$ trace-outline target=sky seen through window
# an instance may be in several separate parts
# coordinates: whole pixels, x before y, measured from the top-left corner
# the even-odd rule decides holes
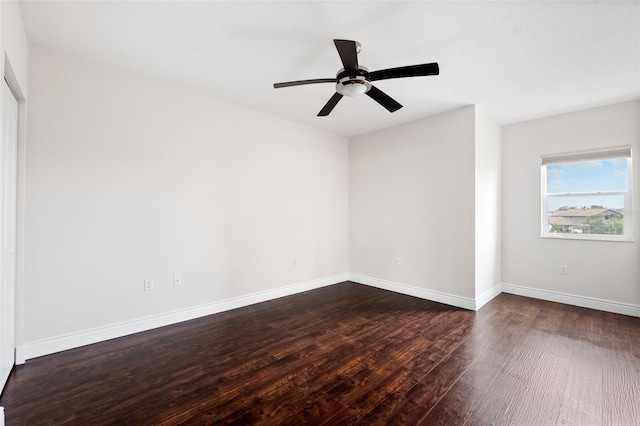
[[[592,161],[586,161],[551,164],[546,166],[547,194],[556,194],[594,192],[604,192],[617,191],[624,192],[628,190],[628,162],[626,158]],[[624,197],[620,195],[600,195],[596,196],[574,197],[555,197],[549,198],[549,210],[554,211],[563,206],[574,207],[590,207],[594,205],[601,205],[607,208],[620,209],[624,208]]]

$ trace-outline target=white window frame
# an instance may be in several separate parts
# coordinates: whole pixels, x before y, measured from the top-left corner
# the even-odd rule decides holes
[[[541,156],[541,238],[580,240],[614,241],[633,242],[632,221],[632,191],[633,181],[632,150],[631,146],[621,146],[594,150],[546,155]],[[550,198],[563,197],[607,196],[622,195],[624,199],[623,218],[623,227],[624,233],[620,235],[564,233],[551,233],[549,227],[549,216],[548,207]],[[628,187],[626,192],[618,191],[607,191],[572,193],[547,193],[547,165],[552,164],[586,161],[593,161],[611,159],[627,158]]]

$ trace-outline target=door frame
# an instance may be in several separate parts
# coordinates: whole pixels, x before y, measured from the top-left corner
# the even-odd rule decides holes
[[[16,210],[16,254],[15,277],[15,306],[14,310],[15,316],[15,365],[25,364],[23,325],[24,305],[24,237],[25,203],[26,123],[26,98],[17,78],[8,55],[4,51],[3,64],[3,77],[14,96],[18,104],[17,131]]]

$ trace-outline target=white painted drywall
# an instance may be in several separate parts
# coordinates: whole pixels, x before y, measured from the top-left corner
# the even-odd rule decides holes
[[[501,283],[501,139],[501,127],[490,117],[482,106],[476,105],[475,126],[476,131],[475,138],[475,294],[476,298],[491,290]]]
[[[2,1],[0,4],[0,42],[2,46],[2,74],[4,77],[4,63],[5,55],[10,60],[13,71],[17,79],[24,96],[26,97],[27,92],[28,64],[28,42],[25,31],[19,5],[17,1]]]
[[[349,269],[351,273],[442,292],[471,299],[475,298],[474,277],[475,188],[474,177],[474,122],[475,108],[471,106],[350,139],[349,200]],[[395,265],[396,258],[401,258],[401,267]]]
[[[28,119],[29,139],[26,182],[25,341],[33,341],[217,301],[347,272],[348,176],[348,143],[347,139],[141,76],[37,47],[31,47],[29,70],[31,104]],[[155,290],[143,292],[143,279],[154,277]],[[172,280],[175,273],[182,274],[183,286],[174,288]]]
[[[640,171],[638,155],[640,151],[640,102],[635,101],[529,121],[503,127],[502,246],[502,282],[539,289],[638,305],[640,301],[640,225],[638,209],[640,198]],[[633,145],[634,177],[633,221],[634,243],[546,239],[540,238],[541,197],[540,155],[615,146]],[[568,275],[560,275],[558,269],[561,264],[568,266]]]

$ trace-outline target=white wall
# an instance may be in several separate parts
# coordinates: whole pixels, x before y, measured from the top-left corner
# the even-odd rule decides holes
[[[640,168],[637,156],[640,151],[640,102],[636,101],[560,115],[511,125],[503,127],[503,144],[502,277],[504,283],[636,305],[640,304],[640,225],[638,209],[640,198]],[[632,145],[634,152],[634,180],[633,219],[634,243],[546,239],[540,237],[541,194],[540,171],[540,155],[550,154],[620,145]],[[559,264],[568,265],[568,275],[559,275]]]
[[[2,67],[2,75],[5,76],[5,57],[9,59],[11,66],[25,98],[27,93],[28,43],[22,19],[20,8],[17,1],[2,1],[0,4],[0,41],[3,55],[0,67]]]
[[[501,140],[501,127],[489,117],[483,107],[476,105],[475,126],[476,131],[475,138],[475,280],[475,294],[477,298],[493,290],[498,289],[501,282]]]
[[[29,71],[31,105],[28,118],[29,144],[26,181],[25,342],[29,342],[263,291],[347,272],[348,176],[348,142],[346,138],[329,134],[137,75],[37,47],[31,47]],[[143,292],[143,279],[155,277],[155,291]],[[171,285],[174,273],[183,274],[182,288]]]
[[[350,142],[349,259],[349,271],[353,274],[450,294],[472,300],[475,296],[474,281],[475,268],[474,239],[475,202],[474,163],[475,108],[471,106],[409,123],[352,138]],[[395,258],[402,258],[401,267],[395,266]]]

